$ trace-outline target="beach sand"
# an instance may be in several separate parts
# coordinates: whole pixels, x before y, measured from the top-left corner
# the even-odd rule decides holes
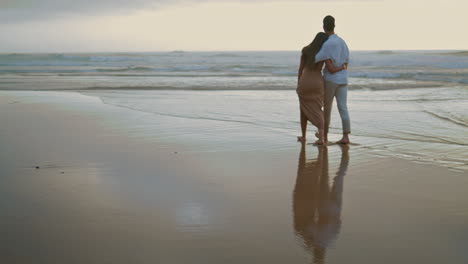
[[[468,263],[468,217],[468,176],[466,170],[453,170],[436,164],[416,162],[388,155],[376,155],[371,150],[370,142],[354,137],[360,144],[343,148],[337,145],[322,148],[296,143],[294,135],[275,144],[273,133],[251,126],[239,126],[232,130],[214,126],[210,133],[194,129],[184,132],[185,138],[154,133],[159,126],[183,127],[188,121],[160,117],[104,104],[97,98],[70,92],[4,92],[0,93],[0,233],[0,261],[4,263]],[[213,147],[203,146],[198,140],[201,134]],[[209,128],[212,121],[206,120],[204,124]]]

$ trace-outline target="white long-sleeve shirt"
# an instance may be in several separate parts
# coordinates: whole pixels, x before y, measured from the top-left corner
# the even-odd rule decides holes
[[[334,34],[329,36],[328,40],[325,42],[319,52],[317,53],[315,58],[317,62],[326,60],[331,59],[333,65],[337,68],[341,67],[345,63],[349,63],[349,50],[344,40],[337,35]],[[326,81],[330,81],[337,84],[348,84],[348,74],[347,70],[342,70],[333,74],[327,71],[325,66],[324,73],[324,77]]]

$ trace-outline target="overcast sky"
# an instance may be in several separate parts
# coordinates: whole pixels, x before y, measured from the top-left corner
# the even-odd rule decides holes
[[[310,42],[314,35],[322,29],[322,18],[326,15],[330,14],[336,17],[336,32],[347,41],[349,47],[353,50],[427,49],[468,49],[468,35],[465,30],[468,25],[468,0],[448,0],[444,1],[432,0],[372,0],[356,1],[352,0],[302,1],[225,0],[219,1],[169,0],[0,0],[0,53],[11,52],[88,52],[111,51],[156,51],[179,50],[296,50]]]

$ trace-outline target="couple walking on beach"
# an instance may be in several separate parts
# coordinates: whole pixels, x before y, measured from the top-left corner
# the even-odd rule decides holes
[[[345,144],[349,144],[350,120],[347,107],[347,67],[349,60],[349,50],[344,40],[337,36],[334,31],[335,25],[335,19],[331,16],[326,16],[323,20],[323,28],[325,32],[319,32],[311,43],[302,49],[302,53],[298,75],[298,80],[297,93],[299,98],[300,108],[300,115],[302,136],[298,137],[298,141],[305,142],[306,138],[307,120],[313,124],[319,131],[315,134],[318,139],[315,143],[320,145],[328,143],[328,133],[331,115],[331,109],[335,96],[337,102],[339,113],[342,121],[343,137],[336,143]],[[325,64],[322,75],[322,69]]]

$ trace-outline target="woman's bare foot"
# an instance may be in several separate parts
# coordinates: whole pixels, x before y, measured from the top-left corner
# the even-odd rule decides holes
[[[323,145],[326,143],[324,141],[319,139],[320,140],[315,141],[315,144],[318,145]]]
[[[298,136],[297,139],[298,142],[300,142],[304,143],[306,140],[306,138],[302,136]]]
[[[326,144],[326,141],[324,139],[324,131],[323,129],[319,129],[318,132],[315,133],[315,135],[318,139],[319,140],[315,141],[315,144],[320,145]]]

